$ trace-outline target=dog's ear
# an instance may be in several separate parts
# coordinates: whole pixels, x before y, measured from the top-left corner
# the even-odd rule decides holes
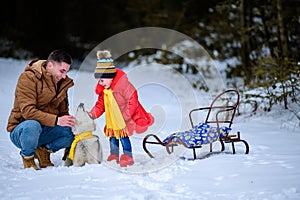
[[[85,111],[90,118],[90,119],[94,120],[94,119],[91,114],[92,113],[90,113],[87,111]]]

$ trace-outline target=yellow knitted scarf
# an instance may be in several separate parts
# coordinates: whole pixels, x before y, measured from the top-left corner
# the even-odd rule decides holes
[[[106,117],[106,136],[109,137],[113,136],[117,138],[128,136],[128,131],[126,127],[126,124],[123,117],[118,104],[117,103],[113,95],[113,91],[110,89],[104,89],[104,101]]]
[[[80,134],[76,134],[74,137],[74,139],[71,145],[71,146],[70,150],[69,155],[68,157],[72,160],[74,159],[75,149],[76,146],[79,141],[86,139],[92,138],[94,137],[91,131],[87,131],[89,132],[84,132]]]

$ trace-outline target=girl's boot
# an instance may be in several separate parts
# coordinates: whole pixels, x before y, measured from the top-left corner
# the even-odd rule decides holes
[[[125,167],[130,166],[134,164],[134,161],[132,157],[127,154],[122,154],[120,158],[120,159],[119,163],[121,167]]]

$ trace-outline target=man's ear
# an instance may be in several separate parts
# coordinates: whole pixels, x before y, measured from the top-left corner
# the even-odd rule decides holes
[[[53,63],[50,61],[48,61],[46,66],[46,70],[47,68],[48,70],[53,68]]]

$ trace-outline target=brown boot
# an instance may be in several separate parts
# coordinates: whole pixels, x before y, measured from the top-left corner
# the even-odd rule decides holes
[[[51,151],[49,150],[45,147],[37,147],[35,156],[38,160],[39,161],[39,165],[41,168],[45,168],[49,166],[55,166],[53,165],[55,164],[51,163],[50,156]]]
[[[36,164],[34,160],[34,156],[30,156],[28,157],[22,157],[24,166],[24,168],[31,168],[31,167],[35,169],[35,170],[39,170],[39,169]]]

